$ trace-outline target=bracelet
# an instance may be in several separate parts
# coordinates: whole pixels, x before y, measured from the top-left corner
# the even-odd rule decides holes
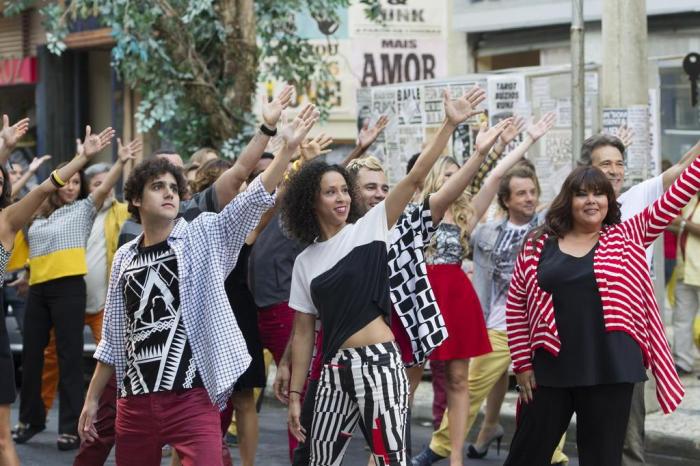
[[[275,136],[277,133],[277,128],[271,129],[267,127],[264,123],[260,125],[260,131],[264,134],[271,137]]]
[[[294,393],[299,395],[301,399],[302,396],[302,393],[299,391],[293,390],[289,390],[289,394],[290,394]]]
[[[66,185],[66,182],[62,180],[58,174],[58,170],[56,168],[50,175],[51,178],[54,183],[58,187],[62,187]]]

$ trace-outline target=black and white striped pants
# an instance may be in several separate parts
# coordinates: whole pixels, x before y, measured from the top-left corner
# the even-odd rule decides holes
[[[407,464],[406,447],[406,429],[408,402],[408,382],[401,356],[395,344],[391,342],[357,348],[342,349],[324,366],[315,400],[310,442],[311,454],[311,465],[340,465],[353,430],[358,423],[371,450],[377,466],[403,466]]]

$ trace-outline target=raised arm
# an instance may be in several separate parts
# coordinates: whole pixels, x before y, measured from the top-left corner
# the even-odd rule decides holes
[[[95,207],[99,210],[120,178],[123,174],[125,165],[135,158],[135,154],[141,150],[142,144],[140,139],[136,139],[123,146],[121,139],[117,139],[118,145],[118,156],[117,160],[109,170],[103,182],[94,190],[92,194]]]
[[[672,166],[662,173],[662,177],[664,189],[666,191],[681,174],[694,160],[700,153],[700,140],[681,158],[679,162]]]
[[[21,120],[13,125],[10,124],[8,115],[3,114],[2,119],[2,128],[0,131],[0,164],[6,164],[19,139],[25,135],[29,128],[29,118],[25,118]]]
[[[475,141],[475,150],[466,163],[453,175],[448,179],[438,191],[431,195],[429,199],[432,219],[434,223],[438,223],[443,218],[444,214],[449,207],[461,194],[469,185],[478,171],[481,164],[502,132],[507,128],[511,126],[512,118],[501,120],[496,126],[487,129],[487,125],[484,121],[481,126]]]
[[[45,162],[51,159],[51,155],[45,155],[41,157],[35,157],[31,162],[26,170],[18,181],[12,185],[12,190],[11,197],[14,199],[24,187],[28,183],[29,179],[33,177],[40,166]]]
[[[539,121],[528,126],[524,140],[512,151],[505,156],[496,166],[487,178],[479,192],[474,196],[472,204],[474,210],[474,214],[470,221],[468,228],[470,233],[475,227],[493,200],[498,190],[498,187],[502,178],[515,164],[521,160],[532,145],[536,142],[553,127],[556,117],[552,111],[542,116]]]
[[[272,162],[261,175],[261,180],[266,190],[271,193],[274,191],[282,180],[292,156],[296,151],[299,146],[304,140],[315,123],[318,121],[319,113],[313,105],[306,105],[295,119],[291,123],[283,125],[280,131],[280,135],[285,142],[285,146],[282,149],[274,158]]]
[[[448,89],[445,89],[443,97],[446,117],[439,131],[427,147],[422,151],[410,172],[390,192],[385,201],[385,205],[387,216],[387,224],[391,229],[439,157],[457,126],[472,116],[481,112],[476,106],[485,99],[485,92],[476,85],[457,100],[451,100]]]
[[[688,166],[665,192],[662,196],[644,210],[621,225],[627,228],[633,228],[646,249],[668,226],[693,197],[700,191],[700,154],[696,154]]]
[[[240,191],[242,185],[253,171],[270,140],[271,136],[258,130],[238,158],[235,164],[220,176],[213,185],[219,205],[223,207],[229,203]],[[268,103],[266,95],[262,97],[262,117],[264,127],[271,132],[276,131],[277,125],[284,109],[290,104],[294,87],[288,84],[276,98]]]
[[[60,187],[55,177],[50,176],[46,180],[16,203],[10,205],[0,212],[0,241],[7,250],[12,248],[15,234],[28,223],[36,211],[48,196]],[[111,128],[107,128],[99,135],[90,137],[90,128],[89,125],[86,129],[86,143],[76,157],[63,167],[55,171],[59,181],[67,180],[84,167],[93,156],[109,144],[114,132]]]
[[[468,188],[471,195],[476,195],[483,185],[486,178],[496,165],[501,158],[507,146],[525,129],[526,125],[525,117],[517,116],[513,120],[504,130],[496,143],[480,167],[475,177],[470,184]]]
[[[371,129],[369,126],[369,119],[365,120],[359,133],[356,146],[353,150],[343,161],[341,164],[345,168],[353,160],[362,156],[376,140],[389,123],[388,116],[382,115]]]

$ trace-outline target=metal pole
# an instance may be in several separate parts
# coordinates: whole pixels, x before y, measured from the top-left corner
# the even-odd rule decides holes
[[[572,165],[575,167],[584,138],[585,126],[585,83],[584,30],[583,7],[583,0],[572,0],[571,46],[572,104]]]

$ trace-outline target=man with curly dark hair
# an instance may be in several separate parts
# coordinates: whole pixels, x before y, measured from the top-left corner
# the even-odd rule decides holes
[[[234,266],[246,237],[256,226],[262,214],[273,205],[274,199],[271,195],[284,175],[291,157],[319,116],[312,106],[307,106],[293,122],[279,129],[285,146],[266,170],[217,214],[204,212],[191,222],[178,217],[179,201],[187,186],[181,171],[165,160],[147,160],[135,168],[125,190],[130,210],[134,210],[143,227],[143,234],[119,249],[114,259],[105,313],[104,335],[94,356],[98,361],[81,416],[79,433],[89,443],[97,438],[95,423],[98,401],[109,379],[115,374],[119,394],[115,432],[117,464],[159,465],[163,444],[173,445],[183,465],[205,464],[222,465],[219,410],[225,407],[238,377],[245,371],[250,362],[250,356],[226,295],[224,282]],[[238,167],[242,180],[247,179],[249,169]]]

